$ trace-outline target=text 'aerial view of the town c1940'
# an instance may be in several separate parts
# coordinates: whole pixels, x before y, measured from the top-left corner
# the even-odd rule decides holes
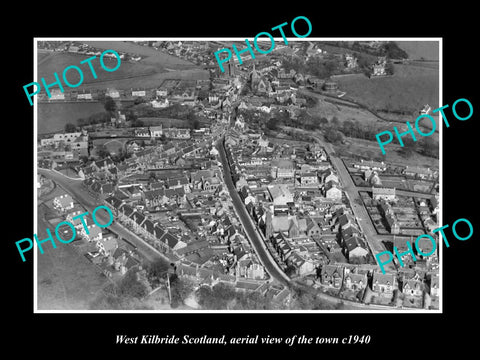
[[[145,311],[149,312],[258,311],[272,312],[317,311],[435,312],[441,310],[439,245],[431,256],[422,257],[413,246],[418,235],[429,234],[439,243],[439,234],[431,231],[440,226],[439,114],[431,111],[440,106],[440,40],[352,40],[292,39],[287,45],[277,42],[274,50],[267,54],[242,52],[240,62],[235,54],[220,67],[214,53],[223,48],[245,48],[245,39],[129,39],[124,40],[86,39],[36,39],[37,76],[49,83],[69,65],[83,66],[83,82],[78,88],[51,86],[50,97],[40,92],[36,99],[36,202],[38,239],[48,239],[47,229],[55,229],[60,222],[70,222],[76,231],[70,243],[43,242],[43,255],[35,248],[36,311]],[[375,135],[396,127],[402,132],[422,114],[430,114],[439,124],[430,137],[403,137],[403,147],[396,138],[381,151]],[[116,50],[122,65],[112,73],[98,67],[95,78],[82,61],[109,50]],[[89,214],[100,205],[110,208],[114,221],[106,228],[97,227]],[[396,257],[381,270],[376,254],[386,251],[406,253],[411,245],[417,259],[405,254],[401,265]],[[66,240],[73,234],[72,227],[62,225],[58,233]],[[425,117],[417,124],[426,133],[432,129],[432,123]],[[423,253],[429,253],[436,244],[419,242]],[[97,218],[109,220],[106,211],[97,211]],[[104,58],[105,66],[115,66],[115,59]],[[68,73],[72,85],[78,73]]]

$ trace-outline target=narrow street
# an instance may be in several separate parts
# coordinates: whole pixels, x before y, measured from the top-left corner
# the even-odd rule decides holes
[[[338,298],[324,293],[319,290],[309,286],[303,285],[291,280],[279,267],[269,252],[261,237],[257,232],[256,227],[247,212],[245,207],[238,194],[232,180],[230,170],[222,140],[222,138],[215,143],[220,155],[220,159],[222,163],[224,179],[230,194],[237,214],[241,221],[247,235],[256,253],[265,269],[273,278],[286,285],[297,288],[308,292],[327,302],[335,305],[342,304],[349,310],[360,309],[389,309],[388,307],[374,306],[368,306],[364,304]]]
[[[278,265],[272,257],[262,239],[258,233],[255,226],[238,194],[231,178],[230,167],[227,160],[225,150],[223,144],[223,139],[219,139],[216,144],[217,149],[219,153],[223,169],[224,180],[230,193],[235,210],[254,249],[260,261],[270,276],[283,284],[287,284],[291,281],[286,274],[280,269]]]

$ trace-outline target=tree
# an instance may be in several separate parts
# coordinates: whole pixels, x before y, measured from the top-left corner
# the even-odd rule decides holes
[[[437,158],[439,157],[439,146],[437,142],[431,137],[426,137],[422,139],[421,144],[421,153],[422,155],[430,157]]]
[[[156,180],[156,173],[152,171],[152,172],[149,173],[149,180]]]
[[[337,130],[330,128],[328,128],[325,132],[324,137],[325,135],[325,139],[331,143],[336,144],[342,141],[343,139],[343,137],[341,133]]]
[[[106,96],[105,99],[104,107],[107,112],[113,112],[117,109],[116,104],[116,103],[110,96]]]
[[[97,147],[96,151],[97,155],[101,158],[105,158],[110,156],[110,152],[108,150],[105,145],[101,145]]]
[[[319,123],[321,127],[328,126],[329,124],[329,122],[327,118],[326,117],[322,117],[319,119]]]
[[[144,270],[140,270],[132,268],[125,274],[123,278],[120,282],[118,288],[118,294],[125,297],[130,297],[141,298],[145,296],[152,290],[150,285],[146,277],[146,273]]]
[[[335,116],[334,115],[331,121],[331,125],[337,128],[339,128],[337,127],[341,124],[340,123],[337,117]]]
[[[285,274],[289,277],[291,277],[296,274],[296,270],[295,266],[294,266],[290,264],[289,264],[285,270]]]
[[[407,53],[402,49],[395,43],[395,42],[391,41],[383,45],[383,49],[385,53],[386,56],[391,59],[407,59],[408,57],[408,53]]]
[[[417,151],[417,142],[415,142],[412,138],[408,137],[403,139],[402,140],[404,145],[399,151],[399,153],[403,156],[407,158],[412,157],[413,153]]]
[[[64,128],[66,133],[71,133],[76,132],[76,126],[74,124],[70,123],[66,123]]]
[[[205,286],[200,287],[196,292],[196,296],[198,304],[204,309],[226,309],[229,302],[236,298],[236,293],[233,287],[230,285],[222,283],[218,283],[212,288]]]
[[[171,307],[175,308],[184,303],[185,300],[190,294],[193,290],[193,284],[186,279],[180,279],[176,274],[172,274],[170,277],[171,300]]]
[[[347,136],[354,137],[356,134],[354,130],[355,126],[354,122],[353,122],[349,120],[345,120],[342,125],[342,132]]]
[[[144,126],[144,122],[142,120],[136,119],[132,122],[132,127],[142,127]]]
[[[393,75],[394,73],[394,66],[392,62],[388,61],[386,64],[385,69],[386,73],[390,75]]]
[[[266,125],[269,130],[277,130],[277,120],[275,118],[271,118],[267,121]]]

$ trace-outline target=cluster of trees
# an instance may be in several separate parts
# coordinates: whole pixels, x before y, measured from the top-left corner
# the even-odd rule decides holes
[[[158,117],[173,118],[177,119],[186,120],[188,127],[192,129],[198,129],[201,125],[201,117],[198,116],[193,109],[185,105],[178,104],[174,104],[166,108],[159,109],[155,109],[149,106],[141,105],[130,107],[125,110],[126,117],[132,121],[132,126],[137,127],[144,126],[139,124],[142,122],[138,120],[138,117]]]
[[[351,120],[345,120],[341,126],[338,126],[338,130],[340,130],[345,136],[363,139],[368,140],[376,141],[377,130],[370,126],[366,126],[361,124],[358,120],[353,121]]]
[[[339,72],[339,65],[338,60],[325,58],[327,59],[314,56],[310,57],[306,62],[303,58],[297,56],[290,58],[284,57],[282,60],[282,65],[288,73],[292,69],[299,73],[312,75],[321,78],[327,78],[334,74]]]
[[[300,112],[296,118],[292,118],[286,111],[277,112],[271,117],[266,121],[266,125],[267,129],[272,130],[277,130],[281,125],[313,131],[320,129],[324,126],[326,120],[328,124],[327,119],[314,116],[310,115],[305,109]]]
[[[291,309],[306,310],[339,310],[343,308],[343,304],[332,304],[324,300],[317,296],[313,290],[307,286],[302,286],[297,286],[291,288],[293,294],[292,299],[290,306]]]
[[[98,310],[107,309],[119,310],[123,309],[140,310],[144,309],[152,311],[152,307],[144,303],[143,298],[152,291],[152,286],[156,288],[165,284],[167,275],[169,277],[171,294],[171,307],[175,308],[183,304],[185,300],[193,291],[193,286],[191,282],[185,279],[181,279],[174,273],[167,271],[171,268],[171,264],[162,260],[159,260],[152,263],[145,263],[142,271],[135,268],[130,269],[119,282],[110,284],[104,288],[102,292],[93,300],[89,304],[90,309]]]
[[[222,283],[219,283],[211,288],[207,286],[201,286],[196,292],[197,303],[200,305],[202,309],[211,310],[219,309],[240,310],[251,310],[255,309],[266,310],[273,309],[269,299],[256,292],[244,293],[235,291],[234,287],[230,285]]]
[[[381,48],[383,52],[388,58],[393,59],[407,59],[409,55],[394,42],[388,42],[384,44],[383,44]]]
[[[75,125],[71,123],[67,123],[67,125],[66,123],[64,129],[66,133],[72,133],[77,131],[77,127]]]
[[[344,137],[341,131],[338,130],[332,127],[329,127],[325,129],[324,134],[324,138],[329,142],[333,144],[338,144],[344,141]]]
[[[425,156],[439,159],[439,144],[431,137],[417,138],[417,141],[413,141],[413,138],[407,137],[402,139],[404,145],[399,151],[400,154],[406,158],[410,158],[415,152]],[[399,143],[397,138],[394,137],[393,143]]]
[[[352,49],[352,50],[376,56],[386,56],[391,59],[407,59],[409,55],[394,42],[390,41],[382,44],[377,48],[373,48],[369,46],[360,43],[356,41],[352,43],[345,42],[341,42],[337,45],[339,46]]]
[[[90,115],[88,118],[81,118],[77,119],[77,125],[80,127],[96,124],[107,123],[111,121],[111,117],[110,113],[106,112],[101,112]]]
[[[144,297],[152,291],[152,289],[144,271],[132,267],[119,282],[110,284],[93,300],[89,304],[90,309],[98,310],[109,309],[115,310],[126,309],[150,309],[152,308],[143,303],[142,298]]]
[[[188,296],[192,293],[194,288],[192,283],[186,279],[180,278],[175,274],[171,274],[169,277],[171,294],[171,307],[176,308],[184,303]]]
[[[192,293],[193,289],[192,283],[186,279],[181,279],[176,274],[168,270],[173,270],[173,264],[161,259],[144,265],[147,275],[147,277],[151,285],[155,288],[166,283],[167,275],[170,283],[171,301],[171,307],[176,308],[184,303],[185,299]]]

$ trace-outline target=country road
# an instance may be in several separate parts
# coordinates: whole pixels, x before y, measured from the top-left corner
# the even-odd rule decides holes
[[[291,280],[280,268],[272,257],[262,239],[258,233],[255,225],[244,207],[239,195],[236,191],[230,172],[230,167],[227,161],[224,147],[221,138],[216,142],[216,146],[219,153],[223,168],[224,174],[224,180],[231,195],[235,210],[243,226],[252,246],[259,258],[262,264],[273,279],[291,288],[300,289],[314,295],[330,304],[336,305],[342,304],[346,310],[353,311],[353,310],[392,309],[391,307],[371,305],[368,305],[338,298],[327,294],[318,289],[309,286],[303,285]],[[62,174],[54,171],[39,168],[38,172],[52,180],[67,192],[90,213],[101,203],[84,190],[80,179],[67,178]],[[107,228],[137,246],[137,251],[146,259],[151,262],[159,260],[170,262],[170,259],[151,246],[142,239],[119,224],[115,222]],[[96,215],[99,219],[101,223],[107,223],[109,219],[105,211],[99,211]]]
[[[66,178],[63,174],[49,170],[39,168],[38,172],[52,180],[67,192],[81,205],[89,212],[89,216],[97,206],[102,205],[103,204],[94,198],[82,188],[82,181],[79,179]],[[142,255],[146,259],[151,262],[161,260],[166,262],[170,262],[170,260],[156,249],[148,244],[141,238],[127,229],[122,225],[114,221],[107,229],[134,244],[137,248],[138,253]],[[98,211],[95,216],[100,219],[99,223],[106,223],[109,221],[109,217],[106,211]]]

